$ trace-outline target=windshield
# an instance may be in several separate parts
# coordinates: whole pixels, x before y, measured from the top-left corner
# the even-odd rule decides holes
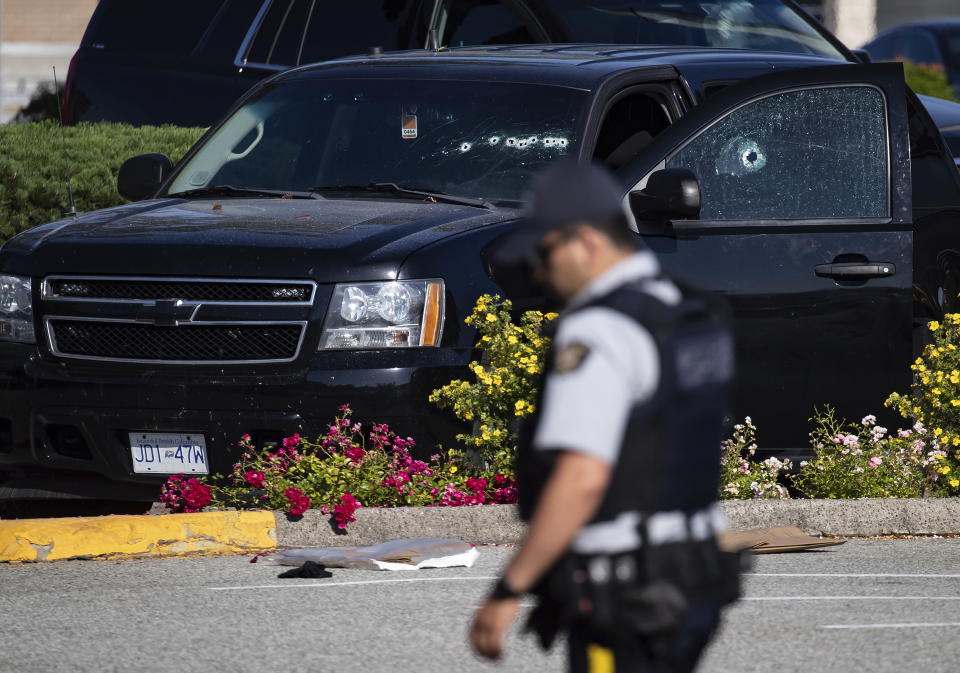
[[[576,124],[586,97],[583,91],[552,86],[466,81],[343,79],[316,79],[283,82],[265,90],[234,113],[179,171],[169,187],[168,194],[227,184],[238,189],[265,189],[301,191],[325,187],[393,183],[399,186],[500,202],[520,201],[530,175],[559,157],[573,152],[578,142]]]
[[[776,51],[817,55],[844,60],[843,54],[792,9],[777,0],[557,0],[551,3],[551,8],[558,13],[573,41],[626,44],[656,44],[704,46]]]

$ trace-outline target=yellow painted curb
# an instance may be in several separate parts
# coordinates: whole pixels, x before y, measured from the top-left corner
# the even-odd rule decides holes
[[[0,520],[0,561],[45,561],[75,558],[126,556],[158,557],[200,553],[224,553],[270,549],[277,546],[275,517],[271,511],[231,511],[187,514],[114,516],[43,519]]]

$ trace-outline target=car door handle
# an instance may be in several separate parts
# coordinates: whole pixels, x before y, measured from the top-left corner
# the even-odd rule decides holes
[[[842,262],[816,265],[814,268],[816,276],[832,278],[840,280],[862,280],[892,276],[897,272],[894,263],[876,262]]]

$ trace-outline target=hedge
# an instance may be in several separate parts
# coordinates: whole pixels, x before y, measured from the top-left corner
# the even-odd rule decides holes
[[[138,154],[153,152],[165,154],[175,161],[179,160],[202,134],[204,129],[169,126],[155,127],[135,127],[123,124],[103,123],[82,123],[62,130],[54,121],[0,125],[0,242],[32,226],[60,218],[67,210],[67,174],[71,176],[77,209],[82,212],[123,204],[124,200],[116,191],[116,178],[120,165],[127,159]]]

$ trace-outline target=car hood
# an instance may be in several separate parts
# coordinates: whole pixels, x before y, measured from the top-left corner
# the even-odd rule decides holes
[[[414,250],[456,233],[518,216],[513,209],[486,210],[475,207],[389,198],[373,197],[360,199],[284,199],[278,198],[170,199],[136,203],[48,223],[19,234],[0,248],[0,268],[7,272],[35,276],[57,273],[134,274],[144,275],[312,278],[322,283],[343,280],[375,280],[395,277],[404,259]]]

